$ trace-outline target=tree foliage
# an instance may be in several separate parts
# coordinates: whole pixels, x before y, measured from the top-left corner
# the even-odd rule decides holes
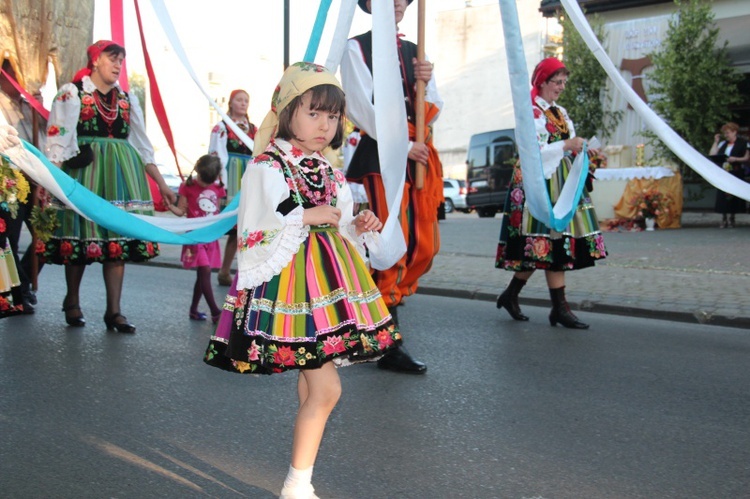
[[[667,34],[660,48],[650,56],[655,68],[649,74],[650,105],[669,125],[678,134],[698,151],[707,152],[712,144],[714,135],[721,125],[732,118],[731,107],[742,101],[738,86],[742,76],[731,65],[727,50],[727,42],[718,47],[719,28],[715,25],[711,2],[696,0],[674,0],[679,9],[669,22]],[[644,135],[653,147],[656,155],[682,164],[674,154],[650,131],[645,131]],[[691,171],[682,166],[683,173],[690,175]]]
[[[613,132],[622,118],[623,111],[607,111],[611,98],[606,91],[607,75],[570,20],[566,17],[561,17],[560,22],[563,28],[563,56],[565,65],[571,73],[565,90],[558,101],[565,107],[575,124],[576,134],[587,139],[597,134],[601,138],[605,138]],[[606,32],[599,16],[590,16],[589,21],[593,31],[603,46],[606,41]]]

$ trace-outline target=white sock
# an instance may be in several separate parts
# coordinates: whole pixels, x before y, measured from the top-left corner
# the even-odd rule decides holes
[[[288,473],[284,482],[284,489],[291,490],[305,488],[311,485],[311,479],[313,471],[313,467],[312,466],[306,469],[299,470],[290,465]]]

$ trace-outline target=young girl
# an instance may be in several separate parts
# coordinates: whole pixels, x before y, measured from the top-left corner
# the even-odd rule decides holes
[[[291,465],[281,493],[282,498],[316,498],[311,482],[312,471],[327,420],[340,396],[341,386],[335,366],[376,359],[400,343],[400,336],[363,260],[364,241],[371,231],[381,230],[382,224],[372,212],[365,210],[354,218],[351,194],[342,172],[334,170],[321,152],[327,146],[340,147],[343,137],[344,94],[337,79],[323,67],[308,63],[296,63],[286,70],[272,98],[272,107],[256,135],[254,157],[243,178],[238,220],[238,272],[236,278],[237,295],[229,335],[220,335],[223,319],[206,352],[205,362],[234,372],[270,374],[299,369],[298,391],[299,403],[293,437]]]
[[[216,182],[222,167],[220,159],[216,156],[204,155],[198,159],[194,168],[195,176],[191,176],[180,185],[178,204],[168,206],[175,215],[191,218],[210,216],[220,213],[219,200],[226,195],[224,187]],[[181,260],[185,268],[196,268],[196,280],[189,315],[190,320],[207,320],[206,314],[198,311],[198,307],[201,297],[204,297],[209,307],[212,319],[215,324],[221,315],[221,310],[216,303],[211,285],[211,271],[221,265],[221,252],[218,240],[210,243],[183,246]]]

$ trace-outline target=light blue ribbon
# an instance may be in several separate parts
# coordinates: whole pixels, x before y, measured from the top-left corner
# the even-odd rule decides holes
[[[563,231],[572,219],[582,194],[588,170],[588,158],[586,146],[580,154],[583,172],[578,179],[572,174],[566,179],[576,183],[570,185],[566,183],[554,209],[547,190],[533,116],[533,109],[529,93],[529,77],[527,69],[519,20],[515,0],[499,0],[500,6],[516,124],[516,141],[518,146],[524,186],[525,204],[534,218],[556,231]]]
[[[26,141],[22,141],[24,148],[39,159],[48,170],[70,202],[89,218],[96,223],[125,237],[168,244],[196,244],[212,242],[218,239],[236,224],[237,216],[219,220],[211,225],[182,234],[177,234],[156,226],[121,209],[116,207],[106,200],[98,196],[50,162],[38,149]],[[239,192],[224,210],[233,210],[237,208],[240,199]]]
[[[303,60],[307,62],[314,62],[326,22],[328,13],[332,2],[331,0],[321,0],[308,44],[306,52]]]

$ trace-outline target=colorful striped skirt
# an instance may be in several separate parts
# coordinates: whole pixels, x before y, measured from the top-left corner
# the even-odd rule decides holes
[[[80,137],[79,144],[90,143],[92,148],[94,159],[89,165],[79,169],[61,168],[69,175],[85,187],[117,207],[132,213],[153,215],[153,204],[143,162],[135,148],[123,139]],[[53,200],[52,207],[57,209],[58,226],[52,238],[43,246],[37,247],[37,253],[46,263],[63,264],[85,264],[108,261],[144,261],[159,255],[159,248],[157,243],[124,237],[79,215],[57,200]]]
[[[574,270],[593,266],[596,260],[605,258],[607,254],[595,211],[588,192],[584,190],[571,223],[561,232],[554,231],[531,215],[525,205],[525,196],[520,165],[516,164],[514,170],[505,203],[495,266],[510,271],[523,271],[537,269],[557,271]],[[556,201],[571,168],[571,161],[565,156],[555,172],[546,184],[552,203]]]
[[[241,186],[241,181],[248,162],[252,159],[252,156],[234,153],[228,153],[228,161],[226,166],[227,172],[227,184],[225,187],[227,194],[227,203],[229,203],[240,190]]]
[[[377,359],[390,349],[400,345],[401,337],[377,288],[371,278],[368,268],[351,243],[334,228],[314,229],[287,266],[269,281],[254,288],[237,290],[231,289],[215,334],[211,339],[204,361],[210,365],[238,373],[270,374],[293,369],[315,369],[329,361],[342,365]]]

